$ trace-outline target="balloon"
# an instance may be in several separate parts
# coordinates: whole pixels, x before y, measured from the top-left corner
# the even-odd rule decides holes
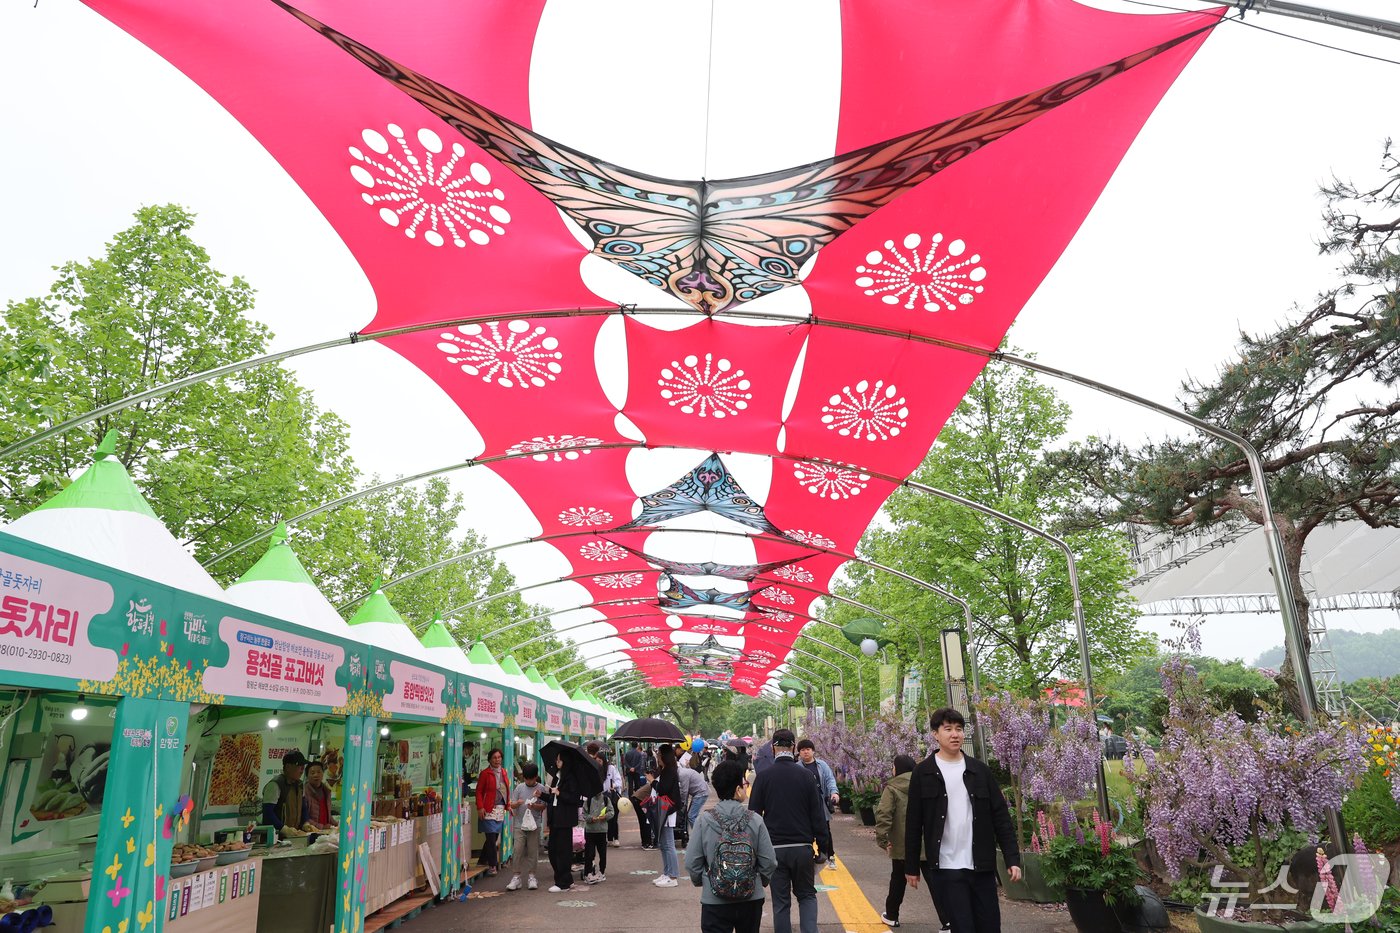
[[[704,738],[696,737],[691,744],[692,753],[699,754],[704,751],[705,745]]]
[[[628,797],[622,797],[619,801],[617,807],[619,815],[624,816],[631,814],[633,807],[632,800]]]

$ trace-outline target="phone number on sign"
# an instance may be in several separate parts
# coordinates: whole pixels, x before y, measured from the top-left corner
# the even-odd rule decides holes
[[[20,658],[35,661],[44,661],[65,664],[72,664],[72,654],[14,645],[0,644],[0,656]]]

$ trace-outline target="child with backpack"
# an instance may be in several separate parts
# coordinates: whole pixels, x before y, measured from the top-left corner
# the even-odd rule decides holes
[[[725,761],[716,766],[710,779],[719,801],[712,810],[702,813],[696,822],[684,859],[692,882],[702,888],[700,933],[758,933],[762,919],[766,888],[777,864],[776,854],[762,817],[748,810],[746,804],[746,769],[738,761]]]
[[[611,803],[609,796],[604,792],[588,799],[585,804],[585,813],[583,830],[585,837],[585,852],[584,856],[585,868],[583,880],[588,884],[596,884],[606,880],[605,875],[607,864],[607,834]],[[597,858],[597,871],[593,870]]]

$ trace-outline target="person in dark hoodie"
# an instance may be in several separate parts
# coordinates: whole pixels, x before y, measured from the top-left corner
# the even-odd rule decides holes
[[[817,933],[818,907],[812,847],[826,826],[826,812],[817,783],[795,758],[795,737],[791,730],[779,729],[773,734],[772,747],[775,762],[755,777],[749,800],[749,809],[763,816],[776,854],[777,863],[771,881],[775,933],[791,933],[790,913],[792,896],[797,897],[800,933]]]
[[[928,883],[937,911],[951,926],[951,933],[1000,933],[1000,919],[996,874],[996,849],[999,844],[1012,881],[1022,878],[1016,831],[1004,797],[987,764],[962,752],[965,718],[958,710],[946,706],[931,713],[930,724],[937,750],[911,771],[905,824],[904,867],[907,884],[917,889],[920,873]]]

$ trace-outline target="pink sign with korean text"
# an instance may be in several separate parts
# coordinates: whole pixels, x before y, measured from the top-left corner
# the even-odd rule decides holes
[[[115,651],[93,645],[89,637],[91,620],[113,609],[114,591],[108,583],[0,551],[0,670],[22,670],[26,673],[107,682],[115,677],[119,660]]]
[[[446,684],[446,674],[422,668],[393,659],[390,663],[390,675],[394,682],[393,693],[385,697],[384,706],[386,712],[418,715],[441,719],[446,717],[446,708],[443,696],[443,690]]]
[[[586,716],[585,721],[584,734],[592,736],[597,734],[597,720],[595,716]]]
[[[471,700],[469,716],[473,722],[504,725],[505,711],[503,690],[478,683],[471,682],[468,687]]]
[[[534,698],[523,695],[516,695],[516,722],[518,726],[533,728],[538,724],[538,704]]]
[[[580,734],[582,730],[582,717],[580,713],[576,711],[570,711],[569,718],[569,733],[575,735]]]
[[[547,723],[546,725],[547,731],[555,733],[562,733],[564,728],[563,710],[559,707],[547,705],[546,708]]]
[[[344,661],[345,651],[343,647],[301,635],[225,616],[219,622],[219,636],[229,648],[228,665],[206,668],[203,678],[204,689],[209,693],[338,707],[346,703],[347,689],[336,683],[336,675]]]

